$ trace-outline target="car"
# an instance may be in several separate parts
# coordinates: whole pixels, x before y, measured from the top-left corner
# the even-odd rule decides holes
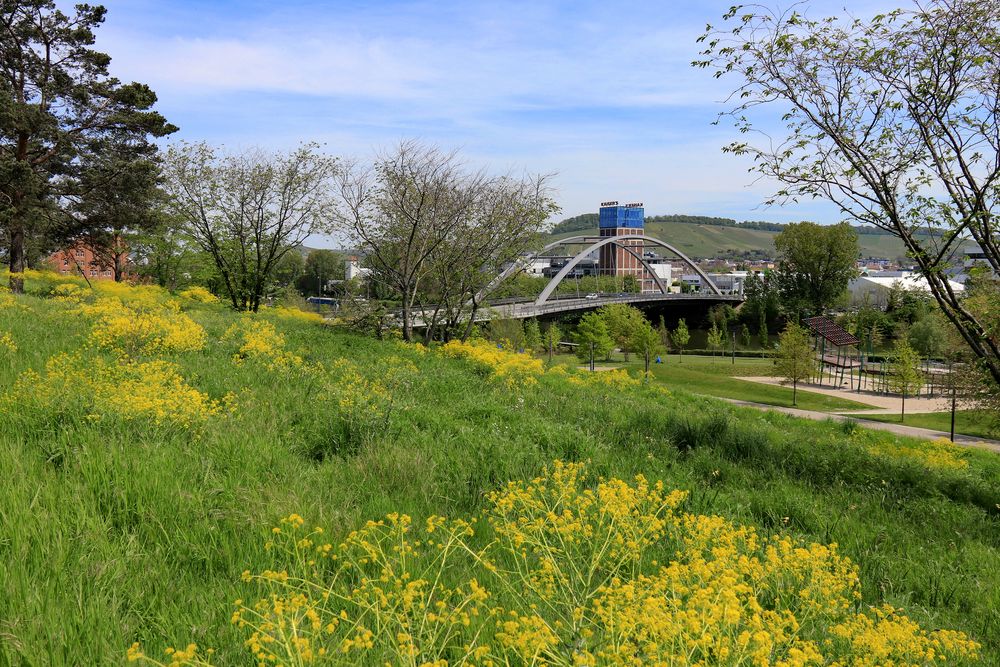
[[[595,299],[599,298],[599,294],[597,293],[590,293],[585,296],[586,299]]]

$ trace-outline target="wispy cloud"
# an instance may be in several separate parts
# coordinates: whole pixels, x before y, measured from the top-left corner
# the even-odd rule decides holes
[[[99,46],[111,54],[117,76],[147,82],[160,94],[162,111],[182,128],[181,137],[233,144],[293,145],[302,140],[324,140],[334,153],[365,153],[408,136],[456,147],[499,170],[559,171],[560,200],[567,215],[587,211],[606,197],[645,199],[652,212],[698,212],[777,219],[797,213],[754,211],[768,186],[750,183],[745,162],[719,153],[731,131],[711,125],[726,87],[688,64],[697,54],[696,36],[729,7],[729,0],[683,5],[676,3],[569,1],[493,2],[411,0],[386,2],[222,2],[133,0],[109,3],[109,23],[100,31]],[[835,210],[812,207],[803,211],[836,218]],[[838,10],[827,1],[820,10]]]

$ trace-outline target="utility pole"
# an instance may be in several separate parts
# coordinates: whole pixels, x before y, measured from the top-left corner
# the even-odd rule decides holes
[[[736,337],[736,333],[733,329],[732,336],[732,365],[735,365]]]
[[[951,402],[950,431],[950,440],[954,443],[955,435],[956,407],[956,383],[952,368],[953,368],[952,363],[949,363],[949,379],[952,391]]]

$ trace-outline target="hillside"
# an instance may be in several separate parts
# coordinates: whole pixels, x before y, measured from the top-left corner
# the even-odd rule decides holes
[[[741,665],[813,655],[817,662],[856,659],[878,664],[1000,664],[999,459],[990,453],[739,408],[616,372],[590,374],[478,343],[431,349],[359,336],[294,309],[274,308],[255,315],[236,315],[199,288],[173,295],[152,287],[130,288],[29,273],[27,297],[0,293],[0,526],[0,664],[90,665],[151,658],[176,664],[441,664],[635,664],[686,656],[714,664],[725,654]]]
[[[739,222],[724,218],[673,215],[669,216],[649,216],[646,220],[646,229],[648,234],[670,243],[692,258],[701,259],[714,257],[749,258],[772,258],[774,254],[774,239],[781,227],[781,223]],[[903,258],[905,254],[902,243],[893,236],[883,233],[872,233],[878,230],[856,227],[860,231],[859,240],[863,257]],[[555,225],[550,235],[552,240],[583,234],[597,234],[597,214],[584,214],[563,221]]]

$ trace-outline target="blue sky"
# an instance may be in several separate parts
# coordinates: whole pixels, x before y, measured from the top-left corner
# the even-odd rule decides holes
[[[121,79],[148,82],[160,97],[159,109],[182,130],[174,138],[244,147],[290,148],[303,141],[321,141],[331,154],[363,157],[405,138],[418,138],[461,151],[470,164],[494,171],[554,172],[563,217],[596,210],[600,200],[645,201],[647,214],[690,213],[759,220],[835,222],[840,218],[835,208],[819,203],[764,209],[762,201],[775,185],[755,182],[744,161],[720,152],[735,133],[729,125],[712,126],[726,89],[707,72],[689,67],[699,48],[695,40],[708,22],[717,22],[731,2],[453,2],[449,0],[397,2],[305,2],[109,0],[107,21],[99,32],[98,46],[113,56],[112,72]],[[844,5],[825,1],[810,3],[816,14],[836,12]],[[867,0],[851,3],[851,11],[865,13],[873,8]]]

